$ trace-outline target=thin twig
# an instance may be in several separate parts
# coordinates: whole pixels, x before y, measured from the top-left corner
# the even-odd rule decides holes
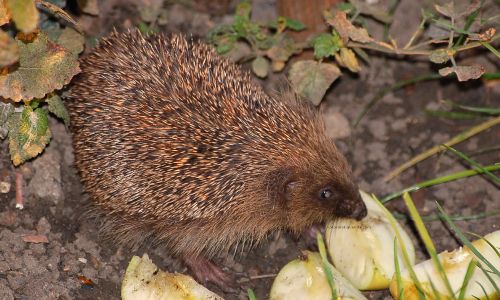
[[[257,275],[248,277],[252,280],[257,279],[273,278],[277,276],[277,274],[263,274],[261,275]]]
[[[16,170],[15,173],[16,193],[16,203],[15,207],[21,210],[24,208],[23,186],[23,176],[20,170]]]
[[[404,171],[418,163],[428,158],[437,153],[441,152],[443,149],[441,145],[438,145],[426,151],[414,157],[414,158],[398,167],[387,175],[384,179],[384,181],[390,181]],[[474,135],[498,124],[500,124],[500,117],[496,117],[489,120],[485,122],[471,128],[459,134],[444,144],[448,146],[452,146],[465,140]]]
[[[408,42],[404,47],[403,49],[408,49],[412,45],[414,41],[417,37],[422,31],[427,20],[426,18],[423,18],[418,28],[417,28]]]

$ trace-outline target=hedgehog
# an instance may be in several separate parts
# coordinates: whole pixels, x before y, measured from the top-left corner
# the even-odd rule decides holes
[[[254,81],[248,71],[220,56],[209,46],[199,41],[188,40],[182,35],[160,35],[144,36],[136,30],[119,33],[115,30],[81,61],[81,71],[69,92],[66,102],[70,114],[76,167],[95,211],[105,219],[102,230],[123,244],[134,246],[150,243],[161,246],[183,260],[199,280],[213,282],[222,286],[230,280],[228,275],[212,262],[215,256],[245,244],[253,244],[266,238],[271,232],[283,230],[299,234],[334,217],[363,218],[366,214],[366,208],[360,196],[348,163],[325,132],[325,128],[317,109],[288,90],[268,94]]]

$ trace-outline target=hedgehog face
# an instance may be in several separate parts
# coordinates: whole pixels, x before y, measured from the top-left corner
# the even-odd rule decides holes
[[[365,205],[361,198],[357,185],[353,181],[350,171],[346,171],[341,174],[337,173],[334,169],[326,167],[327,168],[315,169],[299,170],[295,167],[293,172],[288,172],[290,175],[284,186],[284,194],[287,210],[287,218],[288,222],[287,227],[294,231],[301,231],[306,228],[315,223],[322,223],[335,217],[340,217],[353,218],[359,220],[365,217],[367,213]]]

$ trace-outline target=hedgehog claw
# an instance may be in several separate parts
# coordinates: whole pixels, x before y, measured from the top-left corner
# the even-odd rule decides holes
[[[225,292],[230,293],[234,293],[237,291],[235,283],[231,275],[225,272],[213,262],[205,257],[201,256],[194,257],[184,256],[183,260],[185,263],[191,270],[195,278],[200,282],[204,284],[209,282],[214,284],[221,288]]]

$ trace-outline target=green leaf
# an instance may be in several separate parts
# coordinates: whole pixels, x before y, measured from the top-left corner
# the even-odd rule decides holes
[[[19,49],[17,44],[14,39],[10,37],[7,33],[0,29],[0,68],[11,65],[19,60]]]
[[[269,64],[268,60],[261,56],[258,56],[253,60],[252,65],[252,70],[255,74],[257,76],[260,78],[264,78],[267,77],[269,69]]]
[[[227,53],[233,48],[234,44],[232,43],[223,43],[225,44],[221,44],[217,45],[216,50],[218,54],[222,55]]]
[[[313,41],[314,52],[315,58],[319,59],[327,57],[333,55],[340,50],[339,43],[340,40],[336,39],[332,34],[323,33],[316,37]]]
[[[77,54],[73,53],[68,50],[49,41],[46,35],[40,32],[34,41],[27,43],[17,40],[20,56],[19,63],[19,67],[11,72],[4,75],[0,75],[0,96],[11,99],[17,102],[22,99],[26,100],[30,100],[34,98],[42,98],[48,93],[61,88],[70,81],[72,77],[80,71]]]
[[[339,77],[341,73],[338,67],[333,64],[320,63],[313,60],[306,60],[302,61],[299,61],[293,64],[289,73],[289,78],[293,88],[299,95],[309,100],[315,105],[319,105],[326,91],[335,80]]]
[[[25,106],[22,113],[13,113],[9,119],[9,145],[11,158],[15,166],[17,166],[41,153],[49,142],[51,137],[51,132],[48,126],[48,116],[47,111],[41,108],[38,108],[34,110],[29,106]]]
[[[251,3],[247,1],[242,1],[244,2],[239,3],[237,7],[236,8],[236,16],[240,16],[248,20],[250,19],[251,12],[252,8]]]
[[[286,27],[294,31],[300,31],[305,29],[306,27],[303,23],[298,20],[286,18]]]
[[[62,120],[66,126],[69,126],[70,119],[69,114],[65,107],[63,102],[59,96],[60,95],[58,95],[54,93],[45,99],[48,104],[48,110],[58,118]]]
[[[14,105],[10,103],[6,102],[0,101],[0,139],[4,139],[7,135],[9,130],[8,127],[8,121],[11,115],[14,111]]]
[[[26,34],[33,32],[37,27],[39,16],[38,10],[36,8],[34,0],[7,0],[7,5],[12,15],[12,18],[16,26],[16,28]]]

